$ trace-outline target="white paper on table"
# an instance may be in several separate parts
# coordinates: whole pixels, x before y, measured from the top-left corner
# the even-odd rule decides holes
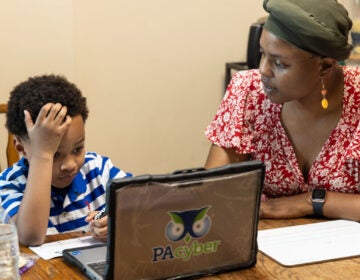
[[[360,244],[359,240],[360,232],[360,223],[346,220],[334,220],[330,221],[309,224],[272,229],[258,231],[258,247],[260,251],[284,266],[292,266],[310,263],[326,261],[356,256],[360,255]]]
[[[88,236],[85,236],[81,237],[70,239],[55,241],[56,242],[44,243],[43,245],[39,246],[33,246],[29,247],[30,249],[42,258],[46,260],[62,256],[62,252],[63,250],[72,248],[81,247],[98,244],[104,244],[103,242],[93,238],[94,237]]]

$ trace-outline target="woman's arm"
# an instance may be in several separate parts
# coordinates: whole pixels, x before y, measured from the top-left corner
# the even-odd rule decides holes
[[[309,215],[313,215],[313,206],[310,197],[312,193],[302,193],[302,194],[271,199],[262,202],[260,208],[260,218],[292,218],[303,217]],[[326,198],[323,207],[323,215],[328,218],[335,219],[345,219],[357,221],[360,221],[360,194],[349,194],[327,191]]]
[[[310,198],[311,192],[277,198],[267,199],[261,202],[260,211],[260,218],[295,218],[313,215],[313,206]],[[325,217],[335,219],[347,219],[356,221],[360,221],[360,195],[356,194],[347,194],[327,191],[326,198],[323,208],[323,213]],[[225,149],[213,144],[211,147],[205,164],[205,168],[212,168],[236,162],[246,161],[250,159],[250,155],[237,155],[233,149]]]
[[[234,149],[226,149],[218,146],[214,144],[212,144],[204,167],[207,169],[221,166],[226,165],[232,163],[245,161],[250,159],[250,155],[246,154],[242,155],[238,154],[236,154]]]

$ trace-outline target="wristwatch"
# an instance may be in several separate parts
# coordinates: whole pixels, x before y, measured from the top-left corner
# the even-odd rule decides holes
[[[313,189],[311,197],[311,201],[312,201],[314,215],[319,217],[323,216],[323,205],[325,202],[326,193],[326,189],[320,188],[316,188],[318,189]]]

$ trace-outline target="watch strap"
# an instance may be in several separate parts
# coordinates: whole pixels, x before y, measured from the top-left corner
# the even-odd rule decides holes
[[[324,202],[323,201],[319,202],[321,201],[314,201],[312,202],[313,206],[313,211],[315,216],[319,216],[319,217],[323,216],[323,206]]]

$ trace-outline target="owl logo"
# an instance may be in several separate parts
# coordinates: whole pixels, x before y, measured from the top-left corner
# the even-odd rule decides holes
[[[207,213],[210,206],[208,206],[198,209],[189,210],[180,212],[176,211],[172,211],[168,212],[169,216],[171,217],[171,221],[167,225],[165,229],[165,234],[169,241],[179,241],[185,237],[185,242],[187,243],[193,238],[199,238],[205,236],[209,231],[211,227],[211,220]]]

